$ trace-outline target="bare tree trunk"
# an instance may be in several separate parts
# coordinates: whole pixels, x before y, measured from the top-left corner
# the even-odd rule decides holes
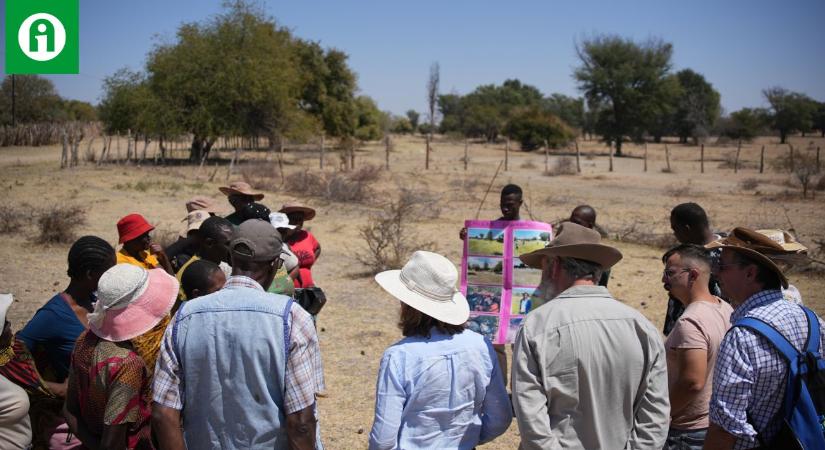
[[[144,146],[142,152],[142,154],[140,160],[141,164],[146,158],[147,154],[147,150],[150,143],[150,139],[148,135],[144,136]]]
[[[120,135],[119,131],[116,136],[116,160],[118,164],[119,164],[121,160],[120,149],[120,143],[119,141]]]
[[[580,154],[580,150],[578,142],[578,140],[575,140],[576,158],[577,173],[581,173]],[[547,157],[545,157],[545,165],[547,165]],[[545,150],[545,154],[547,154],[547,150]]]
[[[431,134],[428,133],[426,140],[425,162],[425,170],[429,170],[430,154],[430,146]]]
[[[127,145],[126,162],[129,163],[131,162],[132,154],[132,140],[131,129],[127,130]]]
[[[388,133],[385,137],[385,168],[388,172],[390,169],[390,146],[391,148],[390,137]]]
[[[92,136],[91,136],[87,145],[86,155],[85,158],[89,159],[93,159],[94,154],[92,150],[92,145],[96,137]]]
[[[226,181],[229,182],[235,163],[239,156],[240,148],[236,147],[233,154],[233,157],[231,158],[226,177]]]
[[[795,170],[795,169],[794,148],[792,144],[788,144],[789,148],[790,164],[790,171],[792,174]]]
[[[739,140],[736,153],[734,167],[734,173],[738,173],[738,166],[741,149],[741,140]]]
[[[766,146],[762,145],[760,155],[760,165],[759,172],[761,175],[764,171],[764,165],[765,151],[765,147]]]
[[[700,172],[703,173],[705,172],[704,164],[704,160],[705,152],[704,144],[701,144],[700,157]]]
[[[69,160],[68,162],[69,157],[68,152],[69,151],[68,146],[68,139],[67,132],[64,127],[62,134],[62,148],[60,168],[62,169],[67,167]]]
[[[666,165],[668,173],[672,172],[672,170],[670,162],[670,155],[669,148],[667,144],[665,144],[666,161]]]
[[[545,169],[544,173],[547,174],[549,173],[549,146],[547,140],[544,140],[544,163]]]

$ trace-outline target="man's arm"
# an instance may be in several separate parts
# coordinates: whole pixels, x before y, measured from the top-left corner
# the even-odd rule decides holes
[[[291,448],[298,449],[314,449],[316,444],[316,436],[317,420],[315,414],[315,395],[322,387],[323,379],[318,340],[314,325],[310,315],[300,307],[293,307],[290,311],[290,345],[285,375],[284,410],[287,416],[287,433]]]
[[[651,355],[651,364],[645,381],[640,387],[643,392],[641,398],[635,408],[634,424],[628,444],[628,448],[662,448],[667,437],[670,409],[668,390],[667,367],[664,347],[658,332],[650,325],[647,344]]]
[[[479,445],[491,441],[505,432],[512,421],[512,408],[510,400],[503,381],[503,377],[497,355],[490,344],[487,343],[488,351],[493,367],[490,383],[487,387],[486,392],[481,411],[482,415],[482,426]]]
[[[291,450],[314,450],[316,445],[316,422],[314,411],[315,403],[301,410],[286,415],[286,428],[288,441]]]
[[[72,410],[68,401],[64,404],[63,411],[63,415],[70,430],[83,444],[83,445],[91,450],[96,450],[100,448],[100,442],[85,426],[85,424],[77,418],[77,412]]]
[[[735,444],[736,439],[735,436],[729,433],[722,428],[715,424],[711,423],[708,430],[704,444],[703,450],[732,450]]]
[[[161,405],[154,401],[152,408],[152,419],[151,424],[161,450],[186,450],[181,423],[179,410]]]
[[[394,365],[391,355],[385,354],[382,358],[379,369],[376,387],[374,419],[372,428],[369,437],[369,450],[396,449],[398,434],[401,424],[401,418],[406,400],[406,395],[403,384],[399,376],[399,369]]]
[[[110,450],[127,450],[128,445],[127,440],[127,433],[130,423],[124,423],[117,425],[104,425],[102,437],[100,443],[101,449]]]
[[[674,381],[669,387],[670,402],[672,411],[679,411],[698,395],[705,387],[707,376],[707,351],[704,349],[673,349],[676,353],[678,364],[678,372]]]
[[[511,375],[513,403],[518,426],[521,436],[521,444],[520,449],[549,449],[554,441],[550,424],[548,408],[548,399],[545,391],[542,373],[537,354],[532,347],[527,336],[527,329],[523,326],[518,335],[514,347],[512,371]]]

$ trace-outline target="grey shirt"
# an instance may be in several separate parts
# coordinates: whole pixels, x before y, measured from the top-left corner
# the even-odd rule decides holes
[[[642,314],[614,299],[604,286],[572,286],[549,302],[529,313],[518,335],[514,348],[512,375],[513,402],[521,437],[521,449],[585,448],[590,449],[662,449],[668,432],[669,403],[665,351],[660,334]]]

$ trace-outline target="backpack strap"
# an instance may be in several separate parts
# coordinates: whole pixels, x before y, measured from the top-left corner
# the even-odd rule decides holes
[[[806,315],[808,323],[808,335],[805,347],[805,352],[813,354],[819,359],[819,350],[821,337],[820,336],[820,326],[819,321],[815,313],[809,309],[803,306],[802,308]]]

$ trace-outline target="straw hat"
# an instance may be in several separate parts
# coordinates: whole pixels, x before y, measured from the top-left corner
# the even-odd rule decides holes
[[[312,208],[308,207],[296,202],[291,202],[283,205],[279,212],[286,214],[293,212],[304,212],[304,221],[308,221],[314,218],[317,212]]]
[[[245,195],[253,197],[255,201],[259,201],[264,198],[264,194],[260,192],[254,190],[248,183],[241,181],[232,182],[228,187],[220,187],[219,190],[224,194],[228,196],[233,195]]]
[[[564,222],[558,226],[558,233],[554,239],[548,243],[546,247],[520,256],[521,261],[529,267],[541,269],[544,256],[552,257],[557,256],[575,258],[596,263],[600,265],[602,269],[607,270],[621,260],[623,256],[618,249],[600,243],[601,235],[596,231],[571,222]]]
[[[211,198],[202,196],[196,196],[189,199],[186,203],[186,208],[188,213],[193,211],[202,210],[207,212],[216,213],[220,211]]]
[[[188,234],[188,232],[194,230],[198,230],[203,222],[211,216],[206,210],[195,210],[188,213],[186,220],[187,224],[180,233],[180,236],[185,238]]]
[[[455,267],[448,259],[441,255],[425,251],[416,251],[401,270],[391,270],[379,273],[375,277],[376,282],[390,294],[409,306],[435,319],[449,324],[458,325],[465,323],[469,317],[469,306],[467,300],[456,288],[458,273]]]
[[[88,315],[90,330],[102,339],[117,342],[128,340],[144,334],[160,322],[170,311],[176,299],[179,288],[179,282],[160,268],[147,270],[131,264],[117,264],[105,272],[100,278],[97,293],[97,301],[93,312]]]
[[[779,278],[783,288],[788,289],[788,281],[782,270],[771,257],[794,254],[802,251],[800,247],[807,249],[796,242],[781,244],[774,240],[771,236],[743,227],[736,227],[729,236],[709,243],[705,247],[711,249],[717,248],[728,249],[738,252],[774,272]]]

